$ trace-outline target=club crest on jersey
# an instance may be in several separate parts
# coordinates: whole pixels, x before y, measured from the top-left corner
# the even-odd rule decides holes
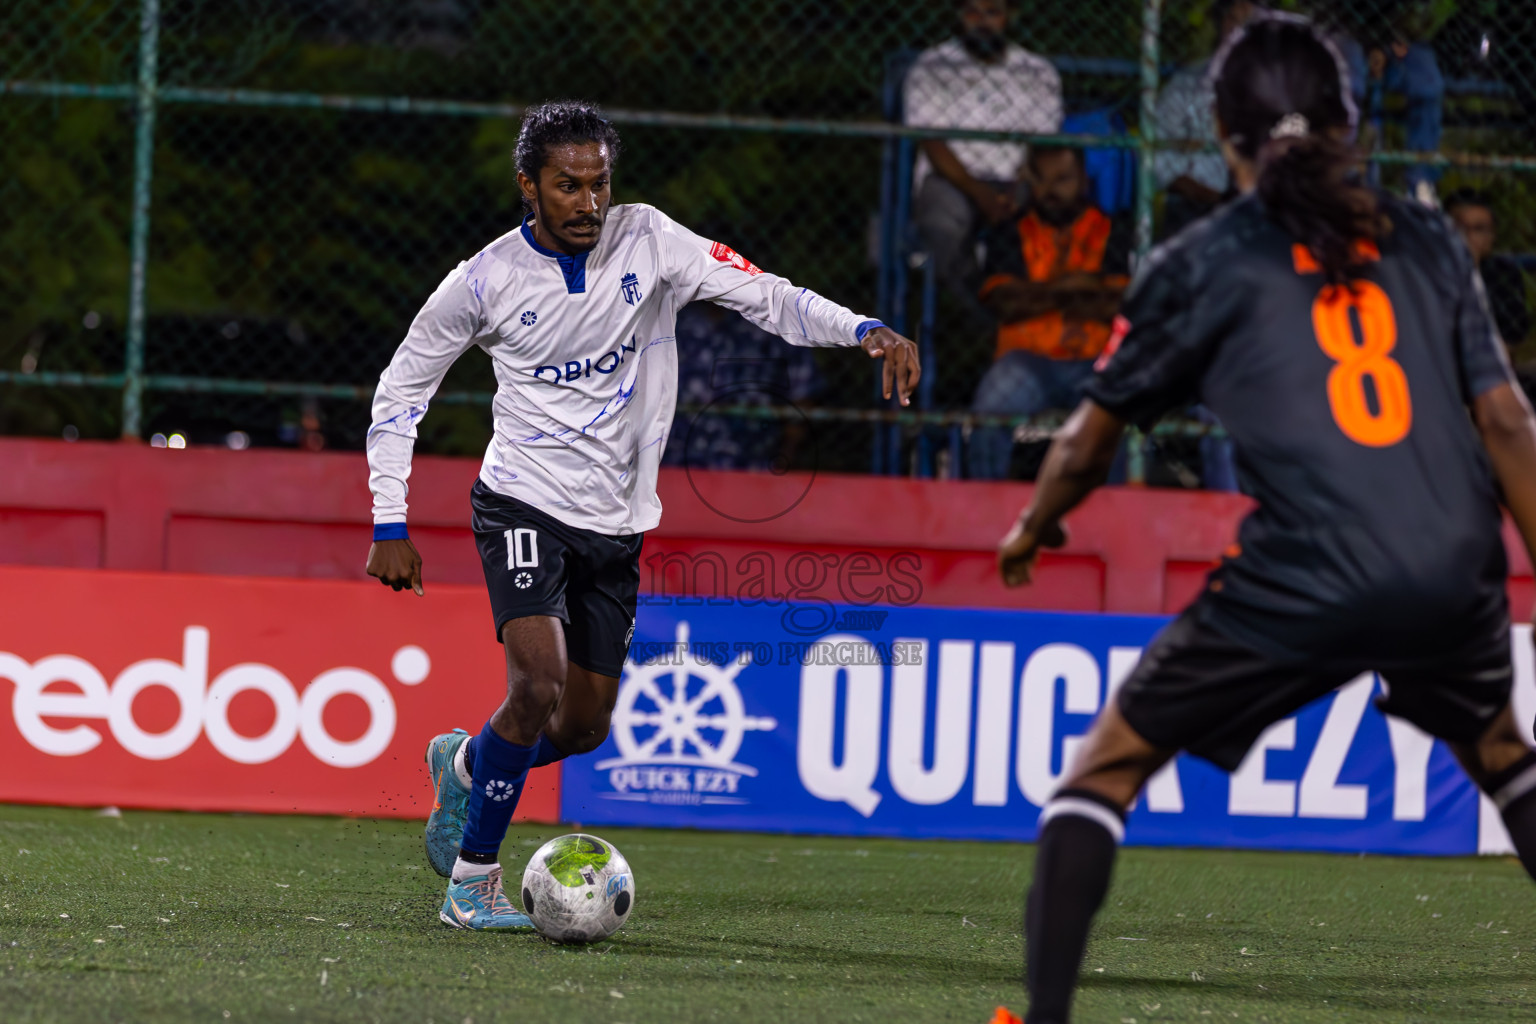
[[[710,251],[712,257],[720,262],[730,264],[740,270],[752,275],[758,275],[764,272],[728,246],[719,242],[714,242]]]
[[[621,280],[621,289],[623,297],[628,304],[635,305],[641,300],[642,295],[637,274],[631,272],[624,274]]]
[[[520,321],[524,327],[529,327],[534,326],[537,322],[538,317],[536,312],[532,310],[526,310],[521,314]]]

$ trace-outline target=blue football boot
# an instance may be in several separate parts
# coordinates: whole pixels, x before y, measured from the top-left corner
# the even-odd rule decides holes
[[[425,759],[434,789],[434,804],[425,828],[425,841],[427,856],[434,870],[443,877],[450,877],[459,850],[463,832],[467,819],[469,791],[459,780],[453,768],[453,761],[459,749],[469,736],[464,730],[457,729],[434,737],[427,748]]]
[[[487,874],[472,876],[458,883],[450,882],[440,917],[443,922],[455,928],[478,930],[532,929],[533,925],[529,917],[514,908],[506,896],[502,884],[502,869],[498,866],[490,868]]]

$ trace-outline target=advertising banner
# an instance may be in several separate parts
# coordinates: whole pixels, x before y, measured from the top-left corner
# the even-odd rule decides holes
[[[644,596],[609,739],[598,751],[537,772],[519,812],[536,820],[835,834],[1030,840],[1040,811],[1092,716],[1122,683],[1164,618],[877,605],[849,608]],[[0,633],[0,802],[424,817],[432,801],[421,756],[429,736],[456,725],[474,730],[501,698],[504,671],[481,587],[429,585],[425,599],[362,583],[6,567],[0,573],[7,600]],[[1434,854],[1497,852],[1508,849],[1499,821],[1461,775],[1445,747],[1371,705],[1382,684],[1369,674],[1269,730],[1232,777],[1186,755],[1157,775],[1130,817],[1130,843]],[[1528,728],[1536,711],[1529,627],[1516,629],[1517,717]]]
[[[821,612],[720,599],[651,599],[643,604],[608,740],[595,754],[565,762],[561,810],[566,821],[863,835],[1028,840],[1083,730],[1125,678],[1166,618],[871,606],[815,618]],[[1156,776],[1130,816],[1127,842],[1156,845],[1219,846],[1450,855],[1498,848],[1498,834],[1480,836],[1479,797],[1444,746],[1405,722],[1382,716],[1371,703],[1382,683],[1369,674],[1269,729],[1231,777],[1198,758],[1183,755]],[[1528,627],[1516,632],[1521,721],[1536,711]]]
[[[424,818],[433,803],[422,755],[431,736],[457,726],[476,731],[504,696],[505,671],[483,587],[429,585],[424,598],[365,583],[0,567],[0,592],[6,595],[0,639],[0,802],[308,813]],[[520,806],[522,816],[553,821],[557,810],[557,770],[536,772]]]

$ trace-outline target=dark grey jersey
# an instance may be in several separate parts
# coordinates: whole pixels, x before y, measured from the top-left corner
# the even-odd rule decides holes
[[[1268,218],[1259,199],[1246,197],[1150,254],[1133,285],[1089,398],[1122,418],[1142,424],[1193,400],[1211,407],[1234,440],[1242,486],[1260,505],[1242,524],[1237,548],[1210,577],[1200,612],[1214,629],[1275,655],[1394,662],[1455,649],[1474,632],[1507,620],[1506,567],[1496,486],[1467,406],[1479,395],[1513,379],[1471,258],[1443,215],[1382,195],[1381,205],[1391,227],[1378,246],[1360,245],[1361,274],[1350,286],[1329,286],[1308,252]]]

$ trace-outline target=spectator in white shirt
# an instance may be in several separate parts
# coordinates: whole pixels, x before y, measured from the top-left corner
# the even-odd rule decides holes
[[[904,83],[904,119],[909,126],[1021,132],[1046,134],[1058,131],[1063,117],[1060,75],[1049,61],[1005,40],[1010,0],[962,0],[956,4],[960,34],[920,54]],[[977,232],[981,227],[1011,220],[1020,208],[1019,184],[1027,146],[1016,142],[924,140],[914,172],[913,218],[942,279],[968,302],[974,304]]]
[[[1152,163],[1158,188],[1167,192],[1162,235],[1171,236],[1199,218],[1215,210],[1229,191],[1229,173],[1223,156],[1214,148],[1217,142],[1213,89],[1208,79],[1210,57],[1175,72],[1159,93],[1155,110],[1156,139],[1213,146],[1209,152],[1159,150]],[[1250,0],[1213,0],[1209,20],[1217,26],[1216,48],[1264,7]]]

